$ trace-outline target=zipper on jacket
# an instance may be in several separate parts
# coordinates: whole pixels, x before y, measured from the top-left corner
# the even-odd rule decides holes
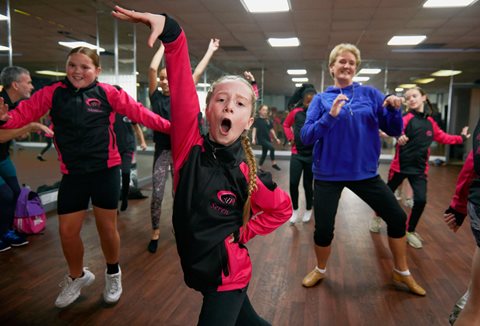
[[[222,269],[223,273],[225,276],[229,276],[228,261],[228,256],[224,241],[220,244],[220,248],[219,252]]]

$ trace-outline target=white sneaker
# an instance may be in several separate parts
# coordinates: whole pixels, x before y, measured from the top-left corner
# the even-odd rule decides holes
[[[85,266],[83,269],[84,276],[80,277],[73,280],[70,276],[66,275],[63,281],[60,283],[61,291],[55,302],[55,307],[62,308],[66,307],[75,301],[80,295],[82,288],[91,284],[92,284],[95,279],[94,274],[89,271]]]
[[[292,225],[296,223],[298,218],[298,209],[294,209],[291,217],[289,220],[290,225]]]
[[[107,303],[114,303],[118,301],[122,293],[121,272],[120,268],[119,267],[119,272],[115,274],[107,274],[105,271],[105,288],[103,293],[104,301]]]
[[[369,230],[374,233],[379,233],[381,229],[382,221],[381,217],[377,216],[375,216],[371,219],[370,223]]]
[[[302,222],[304,223],[308,223],[310,221],[312,213],[312,212],[311,208],[310,210],[306,210],[302,218]]]
[[[414,202],[413,198],[406,198],[404,202],[404,205],[410,208],[413,208]]]
[[[414,248],[418,249],[422,248],[422,242],[423,240],[417,232],[407,232],[406,237],[407,235],[407,240],[408,244]]]

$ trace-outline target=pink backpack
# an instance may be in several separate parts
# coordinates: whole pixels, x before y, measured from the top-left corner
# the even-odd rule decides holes
[[[46,223],[46,214],[38,194],[27,187],[22,187],[16,206],[14,220],[14,227],[18,232],[26,234],[34,234],[41,233],[45,229]]]

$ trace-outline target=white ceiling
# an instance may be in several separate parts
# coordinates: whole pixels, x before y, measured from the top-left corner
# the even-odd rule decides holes
[[[286,13],[266,14],[253,14],[246,12],[239,0],[125,0],[117,3],[139,11],[166,12],[178,20],[187,34],[191,55],[195,58],[202,58],[211,37],[221,38],[221,47],[212,60],[212,65],[230,73],[240,73],[245,70],[251,70],[260,81],[263,67],[264,90],[265,94],[279,94],[290,95],[294,90],[294,84],[286,73],[287,68],[307,68],[310,81],[320,88],[322,71],[330,51],[337,43],[346,42],[356,44],[362,52],[362,67],[388,67],[388,76],[383,72],[367,82],[383,90],[385,85],[392,91],[399,83],[409,82],[412,77],[426,77],[440,68],[463,70],[462,74],[454,78],[455,83],[472,83],[480,80],[480,1],[466,8],[432,9],[422,8],[423,0],[290,0],[292,10]],[[68,50],[58,45],[58,40],[81,39],[94,43],[97,30],[97,11],[103,11],[98,21],[102,34],[113,35],[113,21],[109,16],[109,9],[114,5],[109,0],[11,0],[12,38],[14,52],[13,63],[27,68],[32,71],[40,69],[63,69]],[[145,81],[147,68],[155,49],[146,48],[147,27],[137,26],[137,67],[140,81]],[[402,48],[404,52],[396,52],[386,43],[393,35],[425,34],[428,39],[420,46],[428,49]],[[295,48],[271,48],[265,40],[269,37],[293,37],[299,37],[302,46]],[[433,90],[444,90],[448,88],[449,78],[441,78],[424,87]],[[122,29],[119,35],[121,40],[131,40],[131,33]],[[2,66],[9,63],[4,54],[0,58]],[[331,84],[329,74],[325,73],[325,84]],[[0,1],[0,12],[4,12],[5,0]],[[31,16],[20,15],[14,9],[26,12]],[[4,45],[4,35],[0,39]],[[112,46],[106,50],[113,52]],[[2,35],[5,29],[1,24]],[[108,45],[114,42],[103,42]]]

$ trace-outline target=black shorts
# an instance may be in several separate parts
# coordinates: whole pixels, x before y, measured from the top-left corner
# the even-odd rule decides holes
[[[105,209],[117,209],[119,194],[120,196],[120,177],[119,166],[87,174],[73,175],[63,175],[60,185],[58,193],[57,211],[59,215],[67,214],[85,210],[87,209],[91,198],[93,206]]]

